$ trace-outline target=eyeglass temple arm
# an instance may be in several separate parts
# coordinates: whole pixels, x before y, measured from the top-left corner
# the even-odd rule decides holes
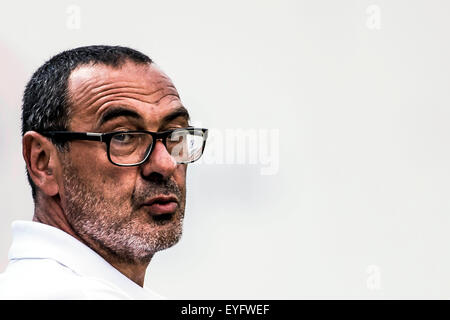
[[[42,134],[47,137],[50,137],[56,139],[61,139],[69,141],[70,140],[80,140],[101,141],[102,143],[104,134],[100,133],[82,132],[78,132],[56,131],[50,131],[48,132],[43,132]]]

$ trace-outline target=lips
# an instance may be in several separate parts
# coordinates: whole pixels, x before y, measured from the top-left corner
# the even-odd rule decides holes
[[[149,214],[153,216],[157,216],[167,214],[173,214],[176,210],[178,206],[178,199],[174,196],[158,196],[153,198],[152,198],[144,203],[143,206]]]

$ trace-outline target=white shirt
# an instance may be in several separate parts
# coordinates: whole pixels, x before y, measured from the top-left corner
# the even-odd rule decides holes
[[[148,289],[139,286],[116,269],[89,247],[60,229],[42,223],[27,221],[16,221],[12,223],[13,235],[13,240],[9,253],[9,263],[4,273],[0,274],[0,299],[151,299],[161,299],[162,297]]]

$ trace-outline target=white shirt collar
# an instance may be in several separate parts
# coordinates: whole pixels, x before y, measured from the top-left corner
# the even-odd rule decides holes
[[[14,221],[12,225],[13,233],[13,241],[8,256],[10,260],[40,258],[46,258],[53,259],[64,265],[80,275],[93,277],[107,281],[118,287],[129,295],[134,299],[161,299],[162,297],[148,289],[139,286],[116,269],[94,251],[81,242],[65,232],[57,228],[41,223],[29,221]]]

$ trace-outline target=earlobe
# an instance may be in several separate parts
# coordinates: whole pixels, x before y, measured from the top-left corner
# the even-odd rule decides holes
[[[26,163],[28,172],[31,178],[37,187],[48,196],[54,196],[59,193],[59,187],[56,178],[54,174],[55,170],[55,166],[59,165],[56,148],[50,141],[38,133],[30,130],[29,132],[25,133],[22,140],[23,156]]]

